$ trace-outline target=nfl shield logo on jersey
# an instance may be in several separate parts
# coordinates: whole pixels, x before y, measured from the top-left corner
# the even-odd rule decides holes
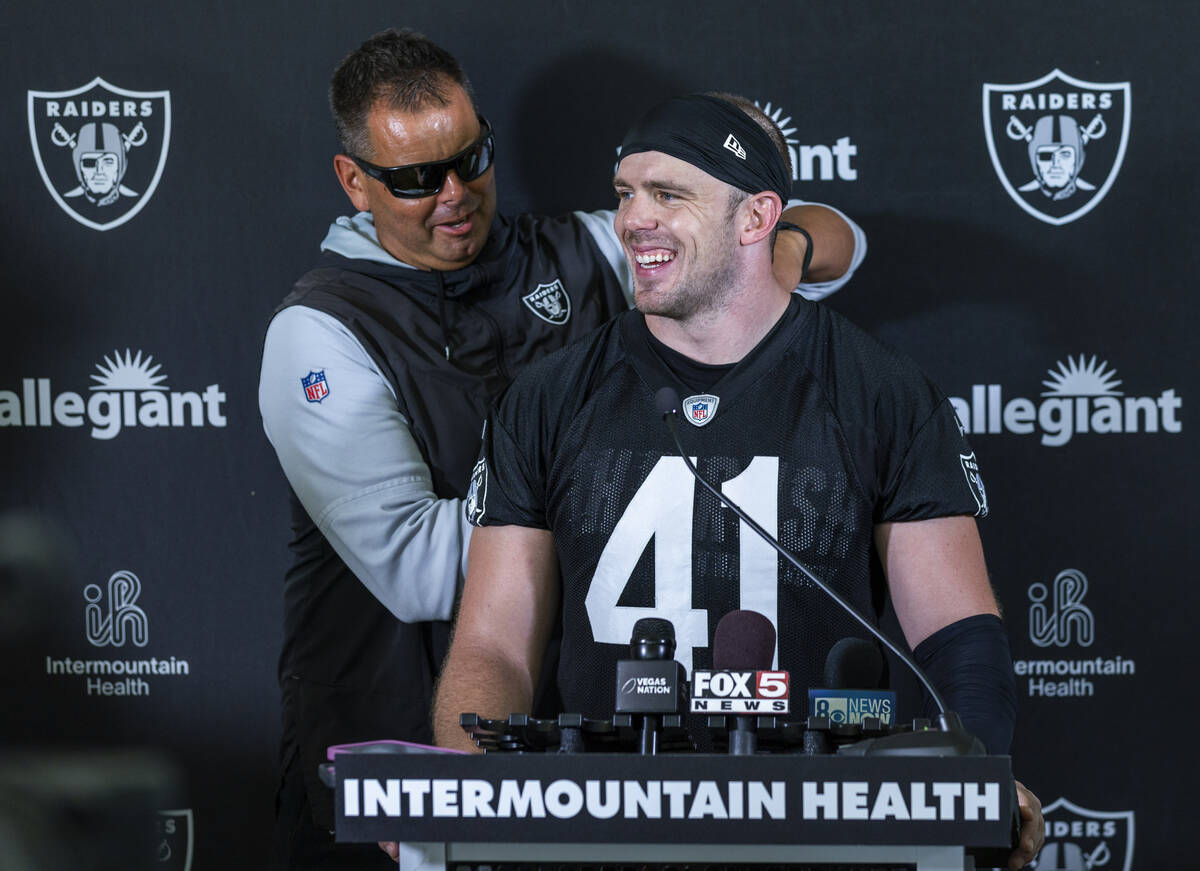
[[[699,427],[707,424],[715,415],[719,401],[719,397],[709,394],[693,395],[683,400],[682,404],[685,418],[694,425]]]
[[[330,394],[329,388],[324,369],[319,371],[312,371],[301,379],[307,402],[319,403]]]
[[[551,283],[538,285],[533,292],[523,296],[522,300],[531,311],[540,318],[555,325],[562,325],[568,321],[571,311],[570,298],[565,291],[560,280],[556,277]]]

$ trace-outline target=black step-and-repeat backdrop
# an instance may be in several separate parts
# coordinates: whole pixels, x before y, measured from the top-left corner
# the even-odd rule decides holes
[[[1197,482],[1197,230],[1200,7],[1188,2],[1128,3],[689,3],[383,3],[328,4],[69,3],[49,11],[31,6],[7,11],[0,156],[8,184],[2,207],[5,335],[0,347],[1,540],[6,543],[2,731],[14,753],[137,745],[165,749],[181,766],[185,784],[159,823],[162,868],[260,867],[265,863],[276,773],[278,697],[275,679],[287,526],[284,481],[262,432],[255,398],[261,339],[271,309],[311,262],[330,219],[350,210],[330,168],[336,143],[324,96],[335,62],[374,31],[398,24],[422,29],[461,58],[498,133],[500,206],[509,212],[609,207],[613,151],[629,121],[663,95],[712,88],[746,93],[780,121],[793,151],[796,195],[841,206],[867,230],[871,252],[853,283],[830,303],[913,356],[950,392],[982,464],[990,516],[981,524],[991,572],[1006,612],[1021,699],[1016,768],[1046,804],[1056,856],[1087,855],[1090,868],[1120,870],[1186,866],[1196,771],[1194,692],[1197,538],[1191,527]],[[29,517],[48,522],[41,553]]]

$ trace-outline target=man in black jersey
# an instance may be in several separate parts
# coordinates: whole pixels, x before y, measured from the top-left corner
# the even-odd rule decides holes
[[[773,279],[770,245],[781,215],[787,169],[764,135],[726,102],[695,94],[653,108],[626,137],[614,183],[620,202],[614,225],[634,273],[635,307],[584,340],[533,365],[516,378],[489,418],[468,506],[475,526],[457,629],[435,701],[435,738],[444,745],[470,749],[457,721],[463,710],[495,717],[529,709],[545,643],[556,621],[563,631],[557,683],[567,710],[595,717],[611,716],[614,666],[640,617],[665,617],[676,627],[677,657],[688,670],[711,666],[711,636],[720,617],[739,606],[764,613],[778,629],[777,661],[799,685],[818,685],[825,653],[855,626],[705,492],[698,490],[655,410],[655,393],[668,385],[685,397],[682,441],[702,472],[862,611],[877,614],[883,593],[890,594],[906,638],[953,708],[994,753],[1008,753],[1015,713],[1015,689],[1007,644],[987,575],[975,519],[988,504],[974,459],[946,397],[909,362],[824,308],[790,294]],[[1023,838],[1011,861],[1017,869],[1034,857],[1044,834],[1039,802],[1022,786]]]

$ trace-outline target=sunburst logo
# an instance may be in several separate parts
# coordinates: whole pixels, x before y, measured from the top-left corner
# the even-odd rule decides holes
[[[798,177],[795,146],[799,146],[799,140],[792,137],[798,128],[790,126],[792,119],[790,115],[785,117],[782,107],[773,108],[770,100],[762,106],[755,100],[755,105],[759,107],[775,124],[783,135],[788,146],[791,169],[793,180]]]
[[[793,119],[780,107],[773,106],[771,102],[761,103],[755,99],[754,105],[770,118],[783,134],[787,147],[793,180],[809,181],[814,179],[829,180],[837,179],[851,181],[857,179],[857,170],[851,166],[851,158],[857,155],[857,148],[848,137],[840,137],[833,146],[821,145],[802,145],[794,135],[798,128],[792,125]]]
[[[1114,389],[1123,382],[1116,378],[1115,369],[1109,369],[1106,361],[1097,362],[1096,354],[1087,361],[1082,353],[1076,361],[1068,357],[1066,363],[1060,361],[1056,364],[1058,368],[1048,370],[1051,376],[1041,383],[1050,390],[1042,392],[1041,396],[1120,396],[1123,392]]]
[[[167,376],[158,374],[162,365],[154,363],[151,355],[146,355],[144,359],[140,350],[134,356],[127,347],[123,358],[119,351],[114,350],[112,358],[106,355],[102,363],[95,364],[100,374],[89,376],[98,383],[91,386],[90,390],[152,390],[165,391],[169,388],[162,384]]]

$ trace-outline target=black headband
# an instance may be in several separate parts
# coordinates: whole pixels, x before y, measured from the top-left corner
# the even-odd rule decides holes
[[[621,158],[638,152],[657,151],[685,161],[717,179],[749,193],[773,191],[786,203],[790,190],[790,171],[768,134],[741,109],[724,99],[697,94],[668,99],[647,112],[628,132],[621,146]]]

